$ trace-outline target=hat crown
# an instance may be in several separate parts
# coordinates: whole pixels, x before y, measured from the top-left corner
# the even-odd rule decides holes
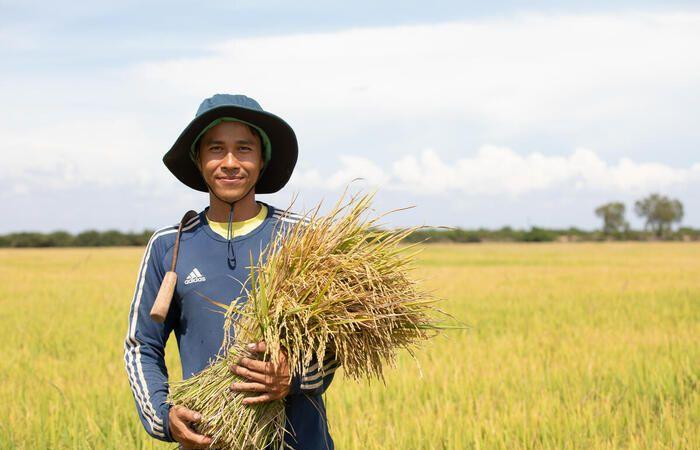
[[[247,96],[238,94],[234,95],[230,94],[216,94],[211,97],[204,100],[200,105],[195,116],[198,116],[212,109],[223,106],[234,106],[260,111],[264,111],[257,101]]]

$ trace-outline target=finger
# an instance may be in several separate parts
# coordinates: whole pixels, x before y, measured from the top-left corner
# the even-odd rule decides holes
[[[253,359],[244,357],[238,361],[238,365],[243,366],[256,372],[263,373],[267,373],[271,374],[274,373],[274,367],[272,363]]]
[[[252,352],[265,352],[266,350],[266,345],[265,341],[260,341],[256,343],[249,343],[248,346],[248,350]]]
[[[254,371],[242,366],[236,365],[231,366],[231,371],[236,374],[251,381],[258,382],[264,384],[269,384],[272,382],[272,378],[270,375],[264,374]]]
[[[242,400],[242,404],[247,405],[252,405],[265,403],[276,399],[269,393],[265,393],[257,396],[248,397]]]
[[[242,392],[267,392],[268,390],[267,386],[263,384],[259,383],[253,383],[237,382],[232,384],[230,389],[233,391]]]
[[[237,362],[238,365],[241,365],[258,372],[272,374],[282,371],[283,372],[288,371],[288,366],[289,366],[286,355],[280,353],[278,362],[260,360],[252,358],[244,357],[240,358]]]
[[[183,431],[183,444],[191,448],[198,449],[204,449],[208,447],[212,443],[212,439],[207,436],[198,434],[194,432],[188,428]]]
[[[196,423],[201,420],[201,414],[196,411],[192,410],[180,405],[173,406],[174,412],[176,417],[182,421],[187,422],[191,422]]]

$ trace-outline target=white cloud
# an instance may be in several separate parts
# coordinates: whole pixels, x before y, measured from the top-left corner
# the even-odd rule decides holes
[[[290,181],[290,187],[307,188],[339,189],[356,179],[362,179],[365,183],[376,186],[381,186],[388,182],[389,178],[385,171],[368,158],[358,156],[340,155],[338,158],[342,167],[330,174],[322,175],[318,168],[306,169],[302,168],[295,171]]]
[[[59,118],[48,122],[35,121],[25,130],[0,128],[3,144],[4,163],[0,171],[4,182],[13,184],[17,192],[26,193],[31,190],[62,189],[90,186],[126,186],[130,189],[152,192],[159,190],[159,186],[167,174],[160,161],[162,150],[149,134],[136,122],[123,117],[108,119],[85,117],[79,120],[74,118]]]
[[[355,29],[345,31],[231,40],[209,49],[206,57],[154,62],[136,67],[133,74],[157,87],[201,97],[216,91],[239,91],[260,93],[272,109],[296,113],[343,113],[350,119],[353,115],[433,118],[447,114],[483,122],[502,133],[572,126],[571,121],[594,120],[601,123],[623,115],[648,121],[669,108],[670,93],[700,89],[700,57],[696,56],[700,40],[700,14],[628,14],[624,15],[560,16],[527,15],[503,20]]]
[[[442,159],[436,151],[427,149],[416,155],[407,155],[393,163],[390,168],[383,168],[365,158],[345,156],[340,158],[342,167],[323,176],[317,169],[307,169],[295,175],[293,186],[320,188],[331,190],[342,187],[354,178],[363,177],[368,184],[416,194],[441,194],[456,192],[467,195],[502,195],[517,196],[537,191],[551,191],[554,195],[560,188],[571,188],[581,191],[599,191],[617,193],[642,193],[652,190],[700,183],[700,162],[688,168],[676,168],[660,163],[637,163],[628,158],[621,159],[615,164],[607,163],[590,149],[580,148],[565,156],[549,156],[536,152],[522,156],[508,147],[484,146],[478,150],[475,156],[448,161]]]

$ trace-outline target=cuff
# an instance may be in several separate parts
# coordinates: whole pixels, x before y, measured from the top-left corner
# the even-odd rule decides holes
[[[298,375],[294,375],[291,380],[290,385],[290,390],[287,396],[292,395],[297,395],[301,394],[301,377]]]
[[[165,440],[168,442],[176,442],[176,440],[172,438],[170,431],[169,416],[169,412],[172,406],[172,405],[166,402],[163,405],[161,409],[161,415],[163,422],[163,428],[165,436]]]

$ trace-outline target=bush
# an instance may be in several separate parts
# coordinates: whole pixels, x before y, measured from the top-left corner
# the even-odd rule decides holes
[[[537,227],[532,227],[530,231],[524,233],[523,237],[523,241],[528,242],[548,242],[556,240],[557,236],[555,232],[541,228]]]

